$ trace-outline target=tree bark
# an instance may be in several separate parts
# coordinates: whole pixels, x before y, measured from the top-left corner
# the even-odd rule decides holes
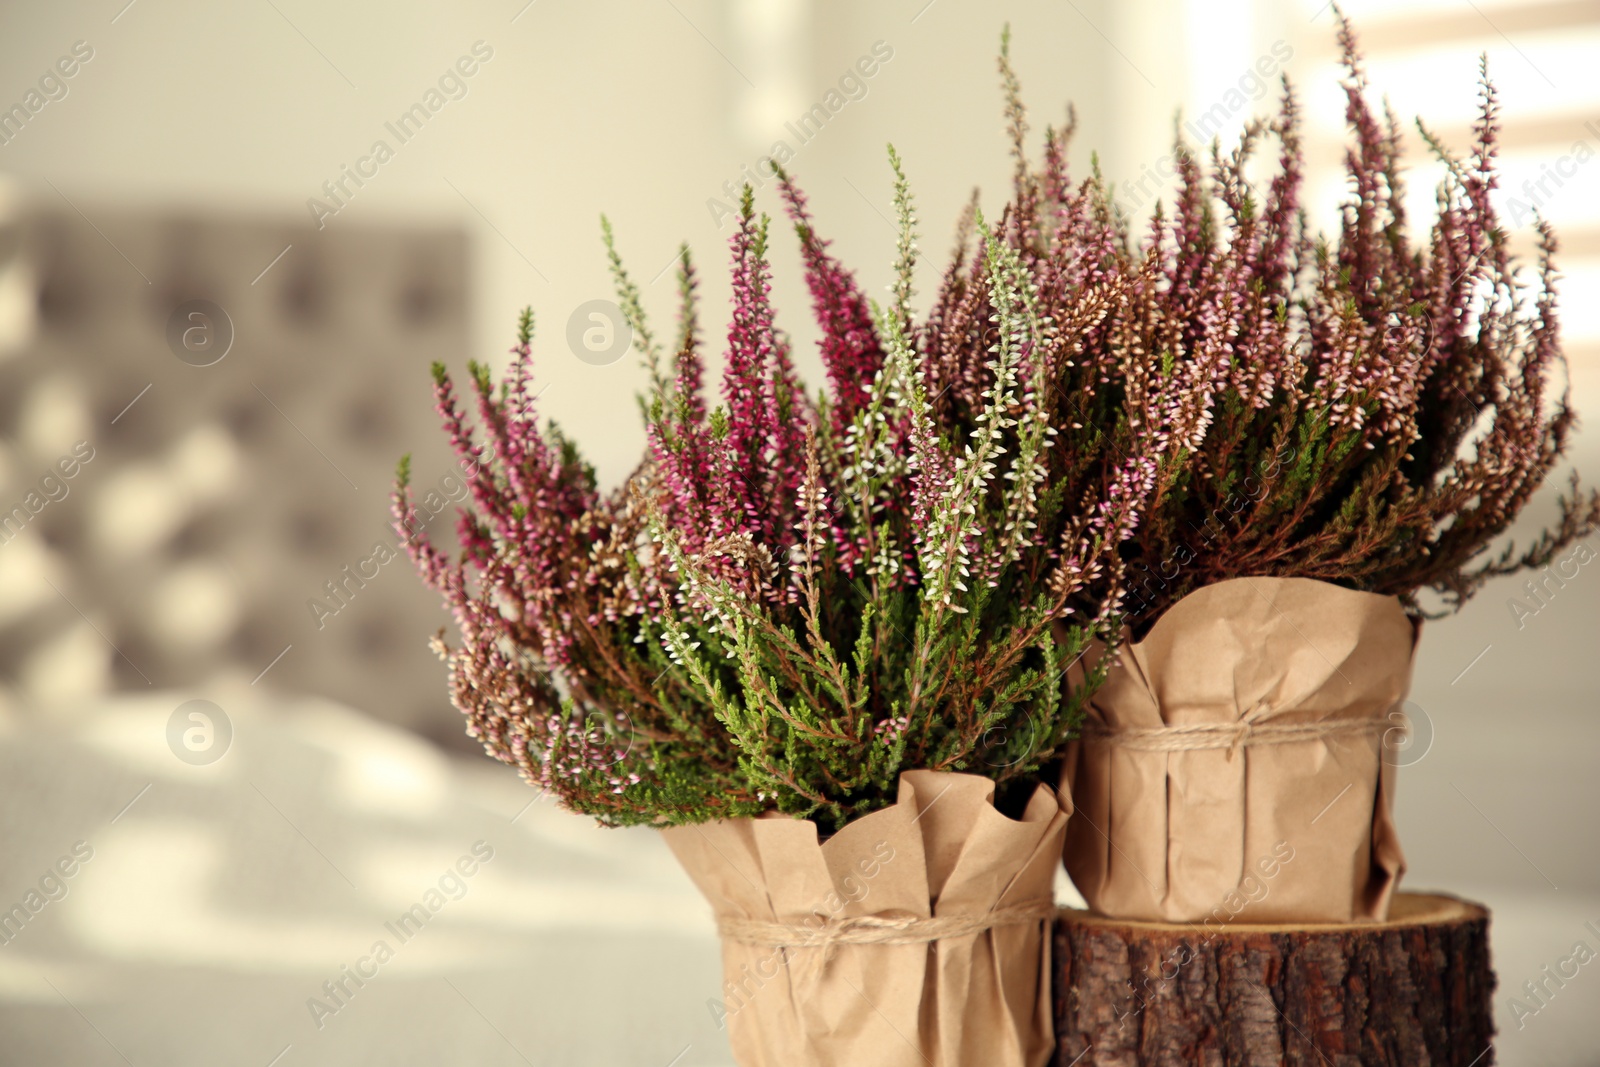
[[[1053,961],[1057,1067],[1485,1067],[1494,1063],[1491,996],[1497,983],[1490,965],[1487,910],[1446,896],[1399,893],[1385,923],[1337,925],[1186,925],[1116,920],[1063,908],[1055,923]]]

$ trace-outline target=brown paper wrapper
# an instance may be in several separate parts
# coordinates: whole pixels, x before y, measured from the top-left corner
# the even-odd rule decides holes
[[[1417,629],[1396,599],[1300,578],[1240,578],[1201,588],[1175,604],[1139,643],[1122,642],[1106,681],[1090,701],[1083,738],[1069,747],[1063,775],[1077,812],[1068,830],[1064,856],[1068,872],[1091,909],[1113,917],[1168,922],[1297,922],[1383,920],[1405,864],[1391,814],[1395,767],[1382,758],[1385,733],[1399,727],[1395,712],[1409,687]],[[1211,724],[1204,749],[1153,751],[1175,735],[1149,728]],[[1324,723],[1336,732],[1296,737],[1291,727]]]
[[[724,1016],[735,1058],[744,1067],[970,1067],[1031,1067],[1046,1064],[1054,1050],[1047,935],[1054,877],[1070,809],[1054,790],[1041,784],[1018,821],[994,808],[994,782],[979,776],[911,770],[900,775],[897,803],[853,821],[820,845],[815,823],[779,816],[664,829],[665,840],[711,904],[723,928]],[[778,947],[742,943],[730,935],[729,920],[791,924],[800,941],[858,918],[978,920],[1030,911],[1035,918],[915,943],[856,943]]]

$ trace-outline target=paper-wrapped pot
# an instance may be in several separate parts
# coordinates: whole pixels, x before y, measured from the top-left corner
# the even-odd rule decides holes
[[[1170,607],[1140,642],[1123,641],[1105,683],[1092,697],[1081,739],[1069,747],[1063,772],[1076,809],[1063,851],[1068,872],[1092,910],[1117,918],[1173,922],[1335,922],[1384,919],[1405,864],[1391,815],[1395,767],[1383,758],[1384,744],[1402,729],[1397,711],[1409,687],[1417,629],[1397,599],[1298,578],[1237,578],[1201,588]]]
[[[855,820],[820,844],[815,823],[781,816],[676,827],[663,831],[667,843],[711,904],[722,936],[725,983],[720,1007],[736,1059],[744,1067],[1029,1067],[1046,1064],[1054,1051],[1048,955],[1054,877],[1070,810],[1047,785],[1038,786],[1020,819],[1009,818],[994,807],[994,782],[974,775],[913,771],[902,773],[896,803]]]

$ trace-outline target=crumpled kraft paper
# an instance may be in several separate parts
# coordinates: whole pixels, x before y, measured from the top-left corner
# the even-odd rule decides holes
[[[1418,629],[1395,597],[1358,592],[1307,578],[1230,579],[1192,592],[1159,618],[1142,642],[1122,642],[1106,681],[1091,699],[1082,739],[1069,746],[1062,773],[1077,810],[1063,851],[1067,870],[1092,910],[1118,918],[1175,922],[1297,922],[1383,920],[1405,864],[1391,814],[1395,767],[1382,758],[1385,735],[1402,729],[1396,712],[1408,690]],[[1202,742],[1208,746],[1180,752],[1161,748]],[[1189,733],[1152,728],[1189,727]]]
[[[917,770],[901,773],[897,803],[856,819],[820,845],[815,823],[778,815],[664,829],[669,846],[713,907],[723,931],[724,986],[720,1004],[735,1057],[743,1067],[1026,1067],[1046,1064],[1054,1050],[1048,939],[1054,876],[1071,807],[1045,784],[1037,788],[1019,821],[994,808],[994,783],[983,776]],[[996,914],[1013,920],[987,929],[912,943],[842,943],[781,947],[743,943],[730,935],[730,924],[789,923],[797,940],[815,939],[863,917],[888,923],[906,919],[991,920]]]

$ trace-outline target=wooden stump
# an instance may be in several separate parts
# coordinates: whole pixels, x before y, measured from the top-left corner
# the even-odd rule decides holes
[[[1054,926],[1054,1007],[1059,1067],[1277,1067],[1486,1067],[1494,1062],[1491,998],[1496,982],[1490,963],[1487,910],[1446,896],[1399,893],[1387,922],[1344,925],[1185,925],[1115,920],[1063,908]]]

